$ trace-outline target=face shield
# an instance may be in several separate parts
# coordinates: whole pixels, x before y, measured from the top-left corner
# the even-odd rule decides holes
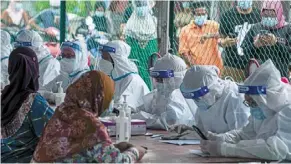
[[[71,42],[63,42],[61,46],[61,62],[60,60],[61,66],[61,71],[65,72],[69,74],[73,72],[78,68],[78,64],[79,64],[76,59],[76,57],[78,53],[82,53],[82,49],[81,48],[78,44]]]
[[[150,72],[150,76],[151,76],[154,87],[157,88],[157,92],[161,94],[159,95],[165,95],[163,96],[168,97],[170,93],[174,90],[176,85],[175,84],[174,71],[172,70],[151,70]]]
[[[110,54],[115,53],[116,51],[116,49],[112,47],[104,45],[100,45],[98,48],[98,52],[100,53],[102,57],[100,61],[98,62],[100,63],[96,63],[95,69],[96,67],[98,71],[99,70],[103,72],[108,75],[111,75],[111,73],[114,67],[114,63],[110,61],[112,61]]]

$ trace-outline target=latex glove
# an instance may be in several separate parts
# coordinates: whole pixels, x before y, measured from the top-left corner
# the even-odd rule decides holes
[[[223,48],[232,46],[236,44],[237,42],[237,38],[231,38],[227,37],[225,38],[220,40],[220,46],[223,47]]]
[[[188,130],[183,133],[186,134],[180,137],[179,136],[179,140],[197,140],[201,139],[199,135],[198,136],[197,132],[189,130]]]
[[[49,104],[55,104],[55,93],[50,92],[46,91],[39,91],[40,94],[47,100]]]
[[[200,147],[202,152],[207,153],[208,153],[212,156],[221,156],[221,146],[222,142],[218,141],[217,141],[201,140],[200,143]]]
[[[180,125],[174,125],[169,127],[169,131],[171,132],[175,132],[179,134],[181,134],[185,132],[191,130],[189,131],[194,131],[193,128],[183,124],[178,124]]]
[[[119,149],[121,153],[122,153],[128,149],[132,147],[133,147],[135,146],[128,142],[121,142],[117,144],[114,144],[115,147]]]
[[[213,133],[209,131],[207,133],[207,138],[212,141],[220,141],[224,142],[225,140],[224,134],[219,134]]]
[[[144,156],[147,152],[148,151],[144,148],[140,146],[134,146],[136,147],[133,147],[137,149],[139,153],[139,157],[138,161],[140,161]]]

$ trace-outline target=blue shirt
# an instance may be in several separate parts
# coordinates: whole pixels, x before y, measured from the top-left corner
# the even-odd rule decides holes
[[[55,16],[60,16],[60,9],[56,9],[48,8],[50,9],[46,9],[41,12],[37,15],[36,15],[34,19],[38,25],[39,24],[41,27],[45,28],[54,27],[58,29],[59,29],[60,25],[59,24],[55,24]],[[66,16],[66,24],[68,27],[68,16]]]

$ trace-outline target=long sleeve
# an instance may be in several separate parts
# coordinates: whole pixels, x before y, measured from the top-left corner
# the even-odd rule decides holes
[[[190,49],[189,50],[187,39],[187,35],[186,31],[187,27],[186,29],[187,26],[186,26],[182,28],[179,38],[179,52],[180,54],[187,53],[188,53]]]
[[[138,161],[139,159],[139,153],[137,149],[135,148],[131,148],[122,153],[118,150],[120,149],[115,148],[113,144],[109,145],[106,143],[100,143],[91,148],[86,150],[82,152],[71,156],[56,162],[69,163],[134,163]]]
[[[47,102],[42,96],[38,95],[36,95],[33,103],[31,107],[31,110],[29,114],[28,115],[31,121],[30,122],[32,123],[32,127],[36,136],[39,137],[40,137],[45,126],[52,116],[54,112],[49,106]]]

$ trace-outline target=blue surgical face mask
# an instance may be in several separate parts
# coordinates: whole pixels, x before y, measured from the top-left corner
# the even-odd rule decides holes
[[[100,11],[95,11],[95,15],[98,17],[100,17],[104,16],[104,12]]]
[[[262,120],[266,119],[266,117],[263,112],[261,108],[257,107],[252,107],[250,110],[251,116],[258,120]]]
[[[143,7],[138,7],[136,8],[136,12],[139,17],[143,17],[147,15],[149,13],[149,9],[148,6],[141,6]]]
[[[203,15],[201,16],[196,16],[194,20],[194,21],[196,25],[201,26],[204,24],[207,19],[207,15]]]
[[[238,4],[237,4],[240,9],[246,10],[251,8],[252,6],[252,0],[242,0],[238,1]]]
[[[208,110],[211,106],[207,104],[204,100],[194,100],[195,104],[197,105],[198,109],[204,111]]]
[[[15,5],[15,9],[16,11],[20,11],[23,7],[22,3],[16,3]]]
[[[261,22],[263,26],[270,27],[275,27],[278,23],[278,22],[277,18],[273,17],[262,17],[262,21]]]

